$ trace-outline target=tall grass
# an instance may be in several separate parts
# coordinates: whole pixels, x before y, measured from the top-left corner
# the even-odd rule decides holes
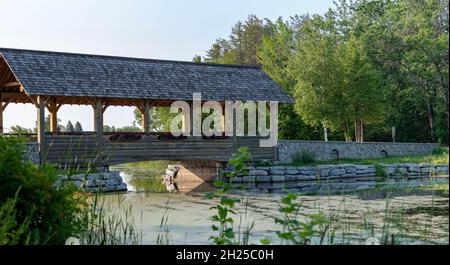
[[[172,237],[170,233],[170,228],[168,223],[169,221],[169,200],[168,200],[165,205],[165,210],[162,216],[159,229],[159,233],[156,240],[156,245],[169,245],[172,241]]]
[[[81,244],[86,245],[137,245],[142,243],[142,232],[138,231],[134,222],[131,205],[127,207],[124,203],[124,197],[117,196],[117,204],[113,205],[103,197],[101,200],[96,194],[92,198],[92,204],[85,213],[84,218],[86,225],[85,229],[81,231],[79,236]]]

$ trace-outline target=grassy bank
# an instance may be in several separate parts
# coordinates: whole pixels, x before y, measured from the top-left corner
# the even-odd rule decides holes
[[[317,161],[313,159],[313,157],[306,154],[303,154],[296,158],[291,165],[296,166],[309,165],[332,164],[342,164],[346,163],[366,165],[374,164],[378,164],[407,163],[421,163],[444,164],[449,164],[449,147],[442,147],[435,150],[432,154],[426,155],[399,156],[391,156],[383,158],[361,159],[341,159],[325,161]]]

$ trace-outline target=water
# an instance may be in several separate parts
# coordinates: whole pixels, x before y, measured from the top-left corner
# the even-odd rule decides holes
[[[334,244],[365,244],[367,238],[372,236],[372,227],[376,238],[382,240],[383,232],[391,238],[391,234],[395,235],[394,239],[397,244],[449,244],[449,217],[448,176],[443,177],[381,182],[368,182],[351,183],[339,182],[323,184],[319,187],[298,188],[298,184],[292,183],[287,184],[287,188],[299,194],[299,199],[302,203],[299,219],[304,220],[308,215],[320,212],[334,219],[333,225],[336,229]],[[157,236],[164,233],[160,226],[162,217],[167,213],[170,244],[210,244],[209,238],[213,233],[210,227],[212,223],[209,219],[215,212],[209,208],[216,204],[217,200],[204,198],[205,191],[215,190],[209,183],[178,183],[179,192],[167,192],[166,188],[161,182],[160,176],[168,163],[156,163],[117,167],[112,170],[120,170],[129,187],[130,192],[118,195],[109,194],[102,197],[114,204],[123,196],[125,204],[131,204],[136,225],[143,232],[143,244],[155,244]],[[254,221],[250,243],[259,243],[260,239],[269,238],[275,244],[283,243],[276,236],[275,231],[281,230],[280,226],[274,223],[274,217],[279,217],[279,203],[283,193],[282,184],[270,185],[265,184],[247,187],[241,190],[235,190],[233,195],[245,202],[237,208],[242,220],[235,216],[236,230],[240,221],[242,231]],[[389,224],[389,229],[382,228]]]

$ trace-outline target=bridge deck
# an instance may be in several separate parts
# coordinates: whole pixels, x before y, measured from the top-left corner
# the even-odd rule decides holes
[[[103,136],[99,142],[96,135],[46,135],[46,151],[43,157],[47,163],[56,163],[62,166],[72,167],[83,165],[111,165],[132,162],[155,160],[202,160],[227,161],[236,150],[241,147],[247,146],[252,154],[252,160],[257,161],[268,159],[272,160],[276,158],[276,147],[264,148],[259,147],[259,141],[260,137],[235,137],[212,139],[200,137],[187,137],[183,139],[163,139],[153,136],[144,136],[137,140],[117,140],[110,136]]]

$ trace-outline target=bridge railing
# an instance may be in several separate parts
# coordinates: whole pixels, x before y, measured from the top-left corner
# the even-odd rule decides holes
[[[72,167],[82,164],[109,165],[133,162],[156,160],[201,160],[228,161],[231,155],[240,147],[245,146],[249,148],[252,155],[253,160],[258,161],[266,159],[275,159],[276,155],[276,149],[259,147],[259,141],[262,137],[228,137],[224,136],[208,137],[175,137],[166,133],[152,133],[148,134],[140,133],[112,133],[104,135],[99,142],[96,135],[91,133],[77,134],[46,134],[46,154],[43,156],[46,162],[62,164],[68,167]]]

